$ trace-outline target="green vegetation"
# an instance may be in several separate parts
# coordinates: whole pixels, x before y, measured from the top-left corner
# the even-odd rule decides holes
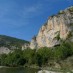
[[[12,46],[19,48],[22,48],[20,47],[26,43],[29,44],[29,42],[27,41],[15,38],[3,35],[0,35],[0,47],[3,46],[8,47],[10,50]]]
[[[67,39],[72,37],[72,31],[70,31],[68,35]]]
[[[56,15],[52,15],[49,17],[53,17],[52,18]]]
[[[39,50],[33,49],[35,50],[29,49],[31,48],[25,49],[23,52],[21,49],[17,49],[12,52],[8,54],[1,54],[0,57],[0,65],[3,66],[8,66],[12,67],[21,66],[32,66],[32,65],[41,67],[44,66],[50,66],[50,67],[54,66],[54,64],[55,62],[61,64],[59,65],[63,66],[62,63],[63,65],[63,61],[67,59],[67,58],[72,56],[73,54],[73,43],[71,42],[61,42],[63,43],[59,46],[58,46],[51,48],[44,47],[42,48],[37,49]],[[73,59],[70,60],[73,61]]]
[[[69,24],[72,26],[73,26],[73,23]]]
[[[54,37],[58,40],[60,40],[60,32],[58,30],[57,34],[58,33],[56,37]]]
[[[70,12],[73,12],[73,7],[72,7],[68,9]]]
[[[66,12],[63,11],[61,11],[57,14],[64,14]]]

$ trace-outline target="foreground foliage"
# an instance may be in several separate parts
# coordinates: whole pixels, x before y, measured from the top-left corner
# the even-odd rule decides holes
[[[12,52],[8,54],[1,54],[0,57],[0,65],[5,66],[12,66],[10,67],[14,66],[13,67],[19,66],[30,65],[28,66],[35,65],[42,67],[40,66],[52,65],[49,63],[53,61],[54,62],[58,62],[58,63],[63,60],[64,60],[69,57],[73,55],[73,43],[63,42],[61,45],[53,47],[54,48],[50,48],[44,47],[37,50],[33,49],[35,50],[33,50],[29,48],[22,51],[21,49],[17,49]]]

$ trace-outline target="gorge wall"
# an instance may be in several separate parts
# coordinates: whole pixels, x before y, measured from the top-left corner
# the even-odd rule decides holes
[[[71,38],[71,42],[73,40],[73,36],[72,38],[73,32],[73,6],[72,6],[70,7],[69,7],[66,9],[62,11],[62,10],[56,15],[50,16],[48,20],[45,24],[45,25],[42,26],[39,31],[38,35],[33,38],[32,39],[30,44],[30,48],[34,49],[34,48],[38,47],[36,48],[45,47],[52,47],[56,45],[60,44],[60,39],[65,40],[69,38]]]

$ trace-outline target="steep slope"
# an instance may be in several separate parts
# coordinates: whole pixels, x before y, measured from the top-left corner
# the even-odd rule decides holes
[[[73,40],[73,6],[69,7],[68,8],[64,10],[59,12],[57,15],[51,16],[49,18],[45,25],[43,25],[40,29],[38,34],[35,39],[33,38],[30,44],[30,46],[32,49],[36,48],[37,45],[38,49],[40,47],[46,47],[44,46],[48,47],[52,47],[56,45],[60,44],[61,39],[62,40],[65,40],[70,38],[72,42]]]

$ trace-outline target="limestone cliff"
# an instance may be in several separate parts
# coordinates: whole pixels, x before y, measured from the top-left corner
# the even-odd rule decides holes
[[[36,40],[34,39],[31,40],[30,46],[33,50],[36,46],[39,47],[46,47],[44,46],[48,47],[52,47],[56,45],[60,44],[60,39],[65,40],[69,37],[70,38],[72,38],[73,30],[73,6],[69,7],[63,11],[60,11],[57,15],[51,16],[49,18],[45,25],[42,26],[39,31],[38,35],[36,36]]]

